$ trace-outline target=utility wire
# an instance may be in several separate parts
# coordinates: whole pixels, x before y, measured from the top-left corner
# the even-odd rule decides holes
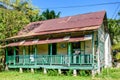
[[[117,18],[118,14],[118,13],[120,10],[118,10],[114,18],[115,20]]]
[[[120,6],[120,5],[119,3],[115,10],[112,16],[112,19],[115,19],[117,17]]]
[[[105,3],[95,4],[83,5],[71,6],[66,6],[56,7],[52,7],[40,8],[43,9],[49,9],[47,8],[51,9],[55,9],[66,8],[72,8],[85,7],[96,6],[105,5],[118,4],[120,3],[120,2],[113,2],[109,3]]]
[[[113,13],[112,17],[110,18],[114,18],[115,15],[117,10],[118,10],[119,6],[118,4],[114,12]]]

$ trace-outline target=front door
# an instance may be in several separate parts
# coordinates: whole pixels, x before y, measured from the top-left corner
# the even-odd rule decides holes
[[[57,49],[56,43],[53,43],[52,46],[52,55],[56,55],[56,51],[57,53],[56,49]]]
[[[73,42],[72,45],[72,52],[73,58],[72,56],[72,61],[74,64],[78,63],[78,59],[80,52],[80,42]]]

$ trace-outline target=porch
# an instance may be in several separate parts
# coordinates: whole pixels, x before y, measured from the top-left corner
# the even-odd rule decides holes
[[[88,70],[92,70],[94,67],[94,69],[97,68],[97,62],[93,67],[93,55],[91,54],[81,54],[77,55],[20,55],[8,56],[7,59],[7,63],[9,68],[41,68],[56,69],[77,69]]]
[[[93,33],[89,35],[84,35],[84,37],[71,37],[71,39],[68,35],[67,37],[62,34],[59,34],[63,36],[63,38],[57,39],[59,38],[51,39],[45,40],[47,39],[42,40],[24,41],[12,43],[8,44],[6,48],[6,64],[8,67],[9,68],[40,68],[57,69],[73,69],[90,70],[97,69],[97,64],[98,66],[97,59],[98,59],[96,54],[95,54],[97,46],[95,46],[95,43],[94,43],[96,39],[94,39],[94,33]],[[43,37],[42,35],[41,38]],[[75,33],[74,34],[75,36]]]

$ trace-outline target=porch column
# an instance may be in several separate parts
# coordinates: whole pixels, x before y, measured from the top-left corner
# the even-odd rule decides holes
[[[23,46],[23,58],[24,60],[23,65],[25,65],[25,55],[26,49],[25,51],[25,46]]]
[[[6,51],[6,63],[5,70],[8,71],[9,70],[8,67],[8,47],[6,47],[5,51],[6,49],[5,53]]]
[[[37,63],[37,55],[36,57],[37,51],[37,45],[35,45],[35,58],[34,56],[35,60],[34,58],[35,62],[35,66]]]
[[[86,46],[85,42],[84,40],[84,55],[86,51],[85,50],[85,44]]]
[[[50,65],[52,65],[52,47],[53,49],[52,44],[50,44],[50,57],[51,61],[50,59]]]
[[[16,63],[16,47],[14,47],[14,66]]]
[[[8,63],[8,48],[7,46],[5,50],[7,51],[5,51],[6,53],[6,66]]]
[[[94,50],[94,31],[92,34],[92,49],[93,59],[92,64],[93,68],[92,73],[93,77],[95,75],[95,71],[94,66],[95,66],[94,59],[95,55]]]
[[[71,57],[71,52],[72,54],[71,46],[72,46],[70,42],[68,44],[68,54],[69,60],[68,64],[70,67]]]

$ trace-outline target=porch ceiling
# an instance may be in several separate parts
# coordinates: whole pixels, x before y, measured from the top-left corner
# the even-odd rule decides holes
[[[76,42],[81,41],[90,40],[91,39],[90,35],[89,37],[83,36],[85,37],[78,37],[74,38],[66,37],[68,38],[64,37],[65,38],[52,39],[40,40],[26,41],[17,42],[8,44],[7,46],[6,44],[6,47],[19,46],[25,46],[32,45],[45,44],[54,43],[67,42]]]

